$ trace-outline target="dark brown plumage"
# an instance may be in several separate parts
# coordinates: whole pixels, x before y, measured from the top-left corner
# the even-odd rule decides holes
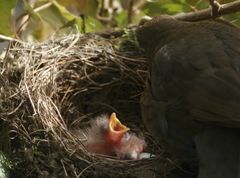
[[[236,178],[240,177],[240,114],[240,30],[230,24],[216,21],[186,22],[180,21],[168,16],[156,17],[151,21],[147,22],[137,30],[137,37],[140,44],[145,50],[149,59],[149,79],[147,83],[147,89],[143,94],[141,99],[142,107],[142,115],[147,128],[158,138],[166,142],[167,148],[174,152],[180,160],[194,163],[199,161],[199,178]]]

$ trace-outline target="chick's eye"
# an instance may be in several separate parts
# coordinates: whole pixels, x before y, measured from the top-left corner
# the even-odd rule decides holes
[[[125,133],[123,136],[123,139],[126,141],[128,141],[130,138],[131,137],[129,133]]]
[[[102,128],[102,129],[107,130],[108,128],[108,126],[107,125],[103,125]]]

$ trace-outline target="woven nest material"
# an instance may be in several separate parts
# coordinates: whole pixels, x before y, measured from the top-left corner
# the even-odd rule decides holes
[[[57,39],[51,39],[47,42],[34,44],[24,43],[12,43],[9,48],[1,64],[0,87],[0,117],[3,123],[7,126],[10,138],[8,150],[11,150],[11,158],[15,161],[14,175],[20,177],[129,177],[147,177],[150,169],[157,165],[158,169],[158,175],[163,175],[169,170],[171,166],[159,147],[143,129],[140,112],[139,101],[146,77],[147,62],[143,55],[138,53],[120,52],[114,48],[115,41],[102,38],[96,35],[88,35],[73,34]],[[154,158],[133,161],[123,160],[113,157],[88,153],[82,145],[81,141],[73,132],[99,114],[116,112],[121,120],[135,132],[142,131],[148,143],[147,152],[155,154]]]

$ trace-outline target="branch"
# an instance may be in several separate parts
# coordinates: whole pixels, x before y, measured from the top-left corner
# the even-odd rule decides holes
[[[25,43],[23,41],[13,38],[6,36],[5,36],[1,34],[0,35],[0,42],[3,41],[9,41],[12,42],[10,41],[21,43]]]
[[[236,1],[230,3],[224,4],[222,4],[220,8],[216,14],[214,14],[214,17],[211,14],[211,8],[206,9],[202,10],[196,12],[184,13],[177,14],[172,17],[174,17],[180,20],[189,21],[196,21],[209,19],[218,17],[228,14],[234,13],[240,11],[240,0],[236,0]]]
[[[132,22],[133,10],[134,0],[130,0],[128,6],[128,24],[131,24]]]

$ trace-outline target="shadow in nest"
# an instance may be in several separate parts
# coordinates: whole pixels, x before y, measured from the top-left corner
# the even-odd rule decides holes
[[[144,129],[141,120],[139,104],[139,98],[144,88],[144,83],[147,73],[147,61],[141,53],[118,52],[115,48],[117,39],[111,40],[92,34],[84,35],[72,34],[61,38],[51,39],[44,43],[31,44],[27,43],[12,43],[6,58],[1,63],[1,91],[0,116],[3,121],[8,123],[11,149],[10,157],[13,163],[12,176],[25,177],[105,177],[134,177],[138,178],[153,177],[181,177],[179,173],[174,173],[174,170],[180,170],[159,145]],[[73,134],[72,130],[83,126],[96,116],[103,113],[109,113],[116,112],[121,120],[135,132],[142,132],[147,141],[147,152],[155,154],[154,158],[131,161],[103,155],[92,154],[86,151],[80,139]],[[187,173],[184,177],[191,174]]]

